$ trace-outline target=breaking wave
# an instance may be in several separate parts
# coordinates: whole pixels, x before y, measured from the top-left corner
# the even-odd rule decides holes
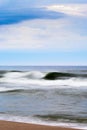
[[[73,115],[75,116],[71,115],[67,115],[63,114],[58,115],[60,114],[52,114],[54,115],[50,114],[52,115],[35,115],[35,117],[37,117],[41,119],[44,119],[46,122],[47,120],[54,121],[60,121],[60,120],[64,122],[69,122],[74,123],[72,122],[81,123],[87,123],[87,118],[85,118],[77,116]]]
[[[60,72],[46,72],[32,71],[27,72],[21,71],[16,71],[12,70],[14,71],[0,71],[0,78],[4,78],[2,77],[9,78],[22,78],[37,79],[41,79],[42,78],[48,80],[54,80],[62,78],[66,77],[65,78],[77,77],[81,77],[85,78],[83,77],[87,78],[87,74],[78,74],[74,73]]]
[[[73,88],[71,87],[79,88],[83,88],[83,87],[87,88],[87,74],[76,74],[72,73],[58,72],[47,72],[31,71],[27,72],[19,71],[0,71],[0,92],[11,91],[18,91],[32,89],[46,89],[63,88]]]
[[[11,121],[15,122],[28,123],[36,124],[40,125],[53,126],[60,126],[58,127],[62,126],[61,127],[71,128],[75,128],[83,130],[87,130],[87,127],[85,123],[84,125],[77,123],[72,122],[74,123],[65,122],[61,122],[63,121],[61,119],[60,122],[45,120],[44,118],[44,121],[42,115],[41,118],[38,116],[34,117],[30,116],[26,117],[18,116],[14,116],[6,114],[5,115],[0,113],[0,120]]]
[[[43,77],[44,75],[44,74],[38,71],[22,72],[23,71],[0,71],[0,77],[3,78],[3,77],[6,78],[15,78],[13,79],[20,78],[26,78],[35,79],[39,79]]]

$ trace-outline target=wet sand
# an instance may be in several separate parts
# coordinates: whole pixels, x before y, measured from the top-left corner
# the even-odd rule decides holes
[[[7,121],[0,121],[0,130],[79,130],[79,129],[65,128],[58,127],[54,126],[49,126],[39,125],[24,123],[13,122]]]

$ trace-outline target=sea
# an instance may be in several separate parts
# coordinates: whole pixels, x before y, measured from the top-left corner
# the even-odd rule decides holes
[[[20,122],[38,124],[53,126],[69,127],[74,128],[78,128],[83,130],[87,130],[87,66],[0,66],[0,120],[2,120]]]

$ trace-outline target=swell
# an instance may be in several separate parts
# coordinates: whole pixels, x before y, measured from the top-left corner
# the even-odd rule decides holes
[[[46,74],[44,78],[44,79],[48,80],[46,79],[50,80],[54,80],[62,78],[65,78],[76,77],[76,74],[69,73],[59,72],[50,72]]]
[[[48,80],[52,80],[61,79],[74,78],[74,77],[77,78],[87,78],[87,74],[77,74],[73,73],[59,72],[50,72],[46,74],[44,78],[44,79]]]
[[[60,114],[62,115],[58,114],[52,114],[54,115],[50,114],[48,115],[35,115],[35,117],[42,119],[46,121],[58,121],[69,122],[74,123],[72,122],[81,123],[87,123],[87,118],[84,117],[80,117],[71,115]]]

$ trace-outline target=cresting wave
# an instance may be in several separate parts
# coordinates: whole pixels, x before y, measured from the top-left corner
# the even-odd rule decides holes
[[[13,71],[15,70],[10,71],[6,71],[2,70],[4,71],[0,71],[0,92],[7,91],[14,91],[18,90],[16,91],[31,89],[46,89],[63,88],[70,88],[74,87],[81,88],[81,89],[85,87],[86,89],[87,87],[87,74],[68,73],[66,72],[48,72],[32,71]]]
[[[46,89],[63,88],[73,88],[71,87],[83,88],[83,87],[87,88],[87,74],[84,75],[80,74],[63,73],[61,72],[48,72],[50,73],[42,72],[44,73],[37,71],[24,72],[20,71],[0,71],[0,82],[1,86],[0,89],[1,92],[6,91],[22,90],[29,89]]]
[[[44,75],[44,74],[38,71],[22,72],[23,71],[0,71],[0,78],[11,78],[16,79],[21,78],[34,79],[39,79],[45,76]]]
[[[78,74],[74,73],[62,72],[46,72],[32,71],[27,72],[29,71],[26,72],[22,71],[16,71],[12,70],[14,71],[0,71],[0,78],[4,78],[2,77],[9,78],[22,78],[35,79],[39,79],[52,80],[65,79],[63,78],[67,79],[65,78],[79,77],[87,78],[87,74]]]

